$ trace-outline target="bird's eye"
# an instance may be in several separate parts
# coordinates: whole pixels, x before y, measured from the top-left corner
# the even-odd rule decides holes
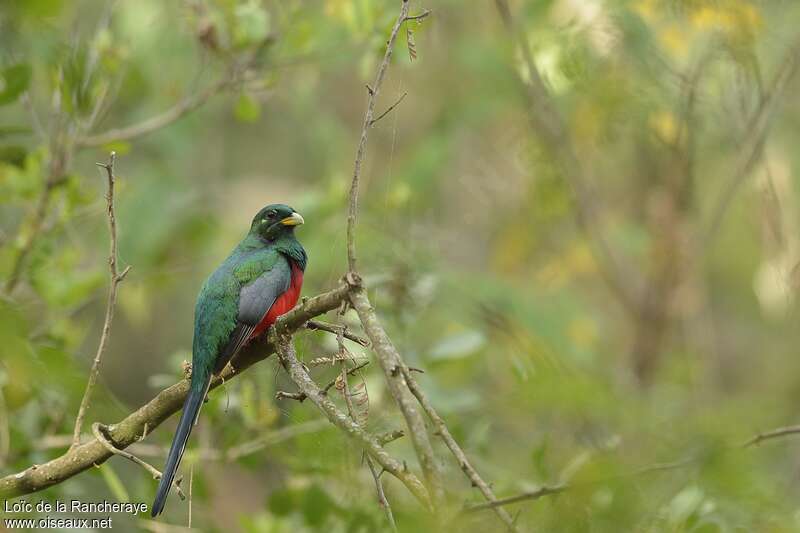
[[[276,216],[276,212],[275,210],[271,210],[267,212],[267,216],[270,218],[274,218]]]

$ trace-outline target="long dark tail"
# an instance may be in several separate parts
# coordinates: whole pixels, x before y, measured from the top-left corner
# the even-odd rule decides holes
[[[201,388],[193,383],[184,404],[183,409],[162,475],[152,507],[151,516],[156,517],[162,512],[172,483],[186,447],[191,431],[197,420],[199,412],[209,388],[211,378],[210,375]]]

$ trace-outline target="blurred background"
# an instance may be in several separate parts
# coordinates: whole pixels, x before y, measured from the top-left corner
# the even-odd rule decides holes
[[[798,81],[800,3],[780,0],[530,0],[509,2],[515,34],[492,1],[411,0],[411,14],[430,8],[433,15],[401,33],[376,112],[407,96],[372,128],[363,176],[358,242],[361,271],[381,283],[370,294],[394,341],[412,366],[425,369],[420,381],[481,473],[501,497],[567,481],[576,487],[564,494],[508,506],[522,527],[547,531],[800,531],[800,455],[791,437],[742,450],[739,445],[759,432],[799,421],[800,373],[797,295],[800,284],[798,225]],[[303,294],[310,296],[333,286],[346,269],[344,228],[347,192],[367,94],[400,3],[375,0],[282,0],[88,1],[34,0],[0,3],[0,475],[54,458],[66,449],[102,327],[108,279],[104,174],[94,165],[116,150],[119,267],[133,266],[120,288],[114,327],[86,422],[114,423],[181,377],[181,361],[190,360],[194,300],[202,282],[247,231],[253,215],[266,203],[287,202],[306,217],[298,234],[310,257]],[[375,531],[387,527],[361,454],[309,404],[274,400],[275,391],[292,389],[274,360],[269,358],[210,396],[181,468],[192,480],[192,526],[201,531]],[[41,493],[47,499],[151,501],[157,484],[146,471],[119,457]],[[480,500],[454,463],[445,464],[454,531],[500,531],[492,512],[459,514],[461,504]],[[367,427],[375,433],[403,427],[375,364],[361,371],[368,400]],[[188,525],[189,505],[172,496],[160,521],[113,515],[120,531],[168,531]],[[436,528],[398,482],[383,478],[401,532]],[[176,422],[172,419],[134,448],[160,469]],[[305,332],[295,338],[305,361],[337,351],[329,334]],[[417,469],[408,438],[388,446]],[[331,380],[339,370],[323,366],[310,369],[320,384]],[[638,471],[678,461],[681,467]]]

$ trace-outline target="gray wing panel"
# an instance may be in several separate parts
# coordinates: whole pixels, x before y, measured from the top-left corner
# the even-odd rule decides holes
[[[241,288],[239,298],[238,321],[249,325],[257,325],[269,310],[277,298],[289,288],[291,281],[291,272],[288,262],[281,256],[272,268],[248,284]]]

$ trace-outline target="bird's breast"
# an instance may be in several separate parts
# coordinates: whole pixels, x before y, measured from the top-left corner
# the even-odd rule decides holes
[[[296,304],[299,298],[303,281],[303,271],[291,260],[291,281],[289,286],[285,292],[278,297],[252,333],[250,339],[254,338],[262,333],[277,320],[277,318],[291,310]]]

